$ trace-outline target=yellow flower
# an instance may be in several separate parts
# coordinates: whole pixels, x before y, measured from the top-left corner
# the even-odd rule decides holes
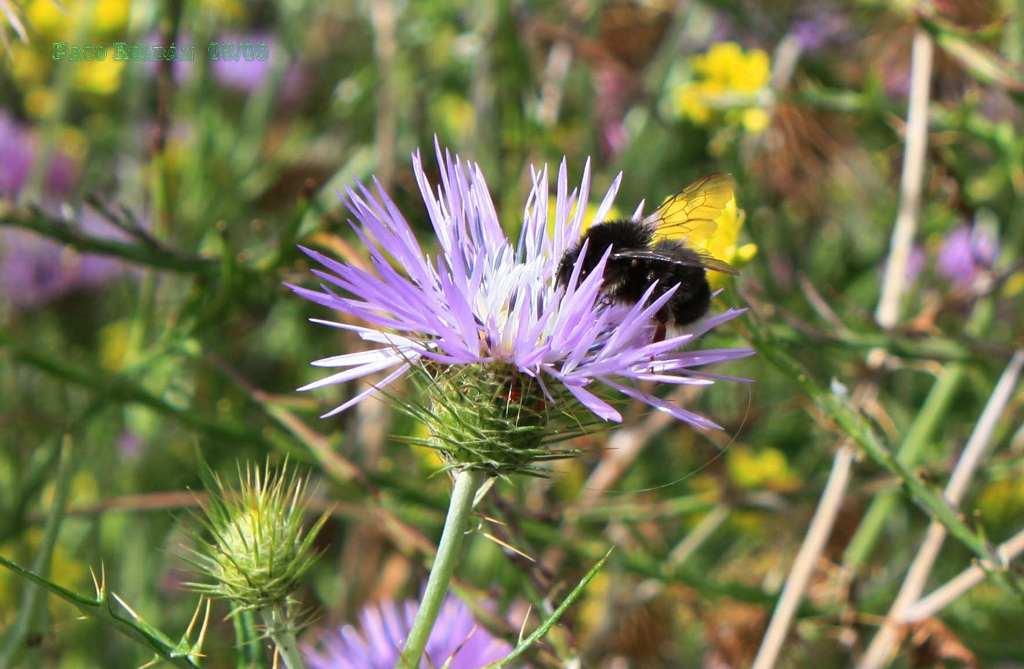
[[[66,126],[60,129],[60,142],[61,152],[71,158],[78,163],[83,162],[86,155],[88,144],[85,136],[81,130],[72,126]]]
[[[246,13],[244,3],[234,0],[207,0],[203,5],[204,14],[225,20],[239,20],[245,17]]]
[[[100,61],[86,62],[79,63],[76,70],[74,80],[75,86],[78,90],[103,96],[109,95],[116,92],[120,85],[122,72],[126,62],[109,59]]]
[[[711,46],[705,55],[694,56],[693,61],[694,70],[707,79],[728,82],[735,71],[743,67],[744,63],[744,56],[741,46],[734,42],[719,42]]]
[[[680,85],[674,94],[677,113],[697,124],[706,125],[715,118],[709,101],[718,95],[754,93],[767,86],[770,76],[770,61],[767,53],[759,48],[745,52],[736,42],[721,42],[713,45],[706,54],[693,57],[691,61],[696,80]],[[769,119],[767,112],[759,108],[742,109],[738,119],[748,132],[759,133],[767,127]],[[733,119],[735,115],[723,115],[726,121]]]
[[[96,31],[102,33],[111,33],[119,31],[125,28],[128,22],[130,6],[129,0],[97,0],[92,21],[92,28]]]
[[[739,487],[749,489],[768,489],[781,492],[790,491],[800,486],[799,477],[792,469],[781,451],[770,447],[757,450],[742,446],[736,446],[728,451],[727,460],[727,467],[730,478]]]
[[[706,103],[706,91],[702,85],[690,83],[680,86],[676,92],[676,105],[680,114],[699,125],[704,125],[710,122],[712,111]]]
[[[1011,527],[1024,509],[1024,481],[1017,478],[1009,478],[991,482],[984,487],[978,496],[977,507],[986,526],[1000,530]]]
[[[759,49],[749,51],[736,67],[730,72],[729,89],[742,92],[756,92],[768,84],[770,76],[770,61],[766,52]]]
[[[136,360],[138,356],[137,335],[130,320],[124,319],[112,322],[101,329],[99,336],[99,347],[101,364],[103,368],[112,371],[119,371]]]
[[[46,79],[48,72],[48,63],[30,46],[18,44],[14,46],[9,61],[10,70],[16,82],[23,85],[40,82]]]
[[[1024,272],[1017,271],[1009,276],[1003,287],[1003,296],[1009,298],[1015,297],[1023,292],[1024,292]]]
[[[444,94],[437,97],[432,104],[432,116],[442,123],[447,134],[454,137],[470,137],[476,125],[475,111],[473,105],[464,97],[452,94]]]
[[[32,32],[47,38],[65,37],[71,22],[67,9],[62,10],[54,0],[32,0],[26,11],[26,17]]]
[[[769,115],[764,109],[758,108],[748,108],[743,111],[742,118],[742,122],[745,129],[752,134],[756,134],[761,132],[768,127],[770,119]]]
[[[25,103],[26,111],[32,116],[36,118],[45,118],[49,116],[55,108],[56,102],[56,96],[50,89],[40,86],[35,86],[30,89],[25,97]]]

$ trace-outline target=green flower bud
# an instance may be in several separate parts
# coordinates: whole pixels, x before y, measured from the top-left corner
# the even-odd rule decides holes
[[[591,431],[600,424],[563,390],[548,388],[547,394],[536,379],[508,365],[490,363],[456,366],[434,365],[428,363],[416,366],[414,377],[424,401],[420,404],[392,397],[398,408],[425,424],[429,438],[401,438],[407,442],[437,450],[451,469],[476,469],[490,476],[504,475],[516,472],[544,476],[546,470],[536,465],[545,461],[568,458],[579,454],[579,449],[551,448],[553,444]]]
[[[239,490],[229,490],[219,476],[204,467],[203,476],[209,495],[199,519],[210,537],[199,539],[199,550],[192,551],[193,562],[212,582],[190,584],[195,588],[210,595],[224,597],[245,609],[260,609],[287,605],[301,578],[315,562],[317,555],[312,543],[329,514],[326,510],[308,531],[304,529],[304,514],[308,501],[308,480],[287,471],[287,463],[278,471],[271,471],[269,460],[264,468],[246,466],[244,472],[239,468]]]

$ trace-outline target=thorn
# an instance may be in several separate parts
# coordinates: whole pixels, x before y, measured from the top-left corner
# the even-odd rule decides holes
[[[111,595],[124,609],[130,613],[135,620],[142,621],[141,617],[118,595],[112,592]]]
[[[186,640],[192,635],[192,631],[198,619],[201,608],[202,610],[203,598],[201,596],[191,619],[183,635],[182,640]]]
[[[519,631],[517,645],[522,642],[525,637],[525,632],[528,621],[532,612],[533,607],[531,602],[528,606],[527,611],[522,623]]]
[[[482,535],[490,539],[501,546],[523,557],[531,562],[537,562],[534,558],[527,554],[504,541],[488,533],[483,532]]]
[[[154,655],[153,659],[141,666],[137,669],[147,669],[151,667],[157,666],[160,661],[159,655]]]
[[[97,579],[96,574],[91,565],[90,564],[89,570],[96,593],[97,600],[102,600],[102,590],[99,582]]]
[[[211,605],[211,601],[208,597],[206,600],[206,608],[202,625],[196,642],[194,645],[196,657],[202,657],[203,656],[201,652],[203,644],[204,644],[210,618]]]

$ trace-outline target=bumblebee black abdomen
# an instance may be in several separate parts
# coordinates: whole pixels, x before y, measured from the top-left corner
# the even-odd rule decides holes
[[[710,308],[711,292],[705,269],[699,265],[700,256],[682,244],[670,241],[663,241],[656,244],[654,248],[683,261],[688,264],[673,264],[671,270],[666,272],[663,279],[663,285],[668,288],[678,283],[679,287],[664,309],[670,311],[670,319],[663,319],[659,313],[659,320],[669,320],[678,325],[685,325],[701,319]]]
[[[559,267],[558,280],[563,285],[568,284],[573,268],[586,241],[588,249],[581,268],[580,281],[586,278],[595,268],[610,245],[615,250],[646,248],[652,243],[653,231],[647,226],[632,221],[625,220],[606,222],[590,227],[581,240],[564,255]],[[610,278],[609,273],[614,263],[610,261],[606,266],[605,277]]]
[[[608,247],[612,246],[612,253],[604,269],[602,290],[607,299],[624,304],[636,304],[656,280],[660,289],[655,298],[673,286],[680,284],[672,297],[653,317],[661,324],[685,325],[700,319],[709,310],[711,293],[701,256],[680,242],[669,240],[653,242],[654,230],[650,226],[632,221],[614,221],[593,226],[578,243],[564,255],[558,269],[558,282],[567,285],[584,243],[588,242],[586,255],[581,264],[580,281],[584,280],[595,268]]]

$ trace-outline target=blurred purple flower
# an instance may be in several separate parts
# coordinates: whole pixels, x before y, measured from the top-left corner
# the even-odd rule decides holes
[[[419,604],[407,600],[402,606],[389,599],[378,606],[367,606],[360,614],[359,628],[348,625],[322,636],[318,649],[306,646],[303,650],[310,669],[392,669],[400,656],[402,646],[411,628]],[[508,643],[493,636],[476,623],[469,608],[455,596],[449,595],[444,602],[426,647],[425,658],[420,667],[447,667],[451,669],[479,669],[506,656],[512,649]]]
[[[29,175],[33,161],[31,139],[21,126],[4,111],[0,110],[0,174],[0,195],[14,196],[20,191]]]
[[[915,282],[924,268],[926,263],[926,255],[923,247],[915,244],[912,248],[908,257],[905,272],[906,281],[909,285]]]
[[[963,225],[956,228],[946,236],[939,251],[937,259],[937,267],[939,274],[960,287],[969,287],[979,271],[992,265],[998,252],[996,239],[986,230],[979,227],[973,228]]]
[[[264,34],[241,35],[237,34],[227,34],[219,40],[219,44],[232,45],[265,45],[270,52],[262,54],[263,58],[256,58],[254,52],[231,54],[227,57],[221,57],[211,62],[212,73],[215,80],[222,86],[247,93],[252,93],[262,87],[269,74],[275,49],[272,39]]]
[[[821,48],[842,35],[849,28],[849,24],[845,16],[834,9],[817,7],[809,11],[810,16],[797,20],[791,28],[791,32],[804,51],[813,51]]]
[[[623,67],[616,65],[605,65],[594,69],[593,79],[597,94],[595,98],[595,109],[601,131],[602,147],[611,160],[625,148],[628,141],[628,132],[624,123],[624,117],[628,103],[636,89],[635,77]]]
[[[6,111],[0,109],[0,196],[17,197],[31,175],[36,159],[36,150],[33,136],[29,128],[10,116]],[[46,170],[44,185],[47,194],[58,196],[65,196],[72,190],[77,180],[78,167],[70,157],[58,150],[54,150]]]
[[[42,305],[76,290],[95,288],[125,272],[125,264],[111,257],[77,253],[70,248],[24,230],[16,229],[0,230],[0,283],[4,288],[0,301],[6,301],[19,310]],[[124,238],[124,233],[104,220],[96,213],[87,208],[82,215],[81,229],[88,234],[110,238]]]
[[[302,250],[324,268],[312,272],[324,281],[320,291],[290,286],[300,296],[368,323],[370,327],[317,319],[313,322],[357,332],[363,340],[383,345],[376,349],[334,356],[313,362],[313,366],[346,368],[300,389],[306,390],[349,381],[389,369],[382,380],[323,416],[337,414],[400,377],[422,359],[446,365],[505,364],[537,380],[550,398],[548,383],[559,383],[590,411],[605,420],[621,422],[618,410],[591,391],[599,385],[643,402],[699,428],[718,428],[715,422],[659,398],[638,386],[643,381],[704,386],[724,377],[700,372],[699,367],[752,355],[748,348],[686,351],[702,334],[744,312],[735,308],[705,319],[687,332],[655,342],[653,316],[670,298],[676,287],[652,285],[633,308],[609,304],[600,291],[608,249],[590,249],[604,256],[592,272],[580,281],[584,253],[580,253],[569,286],[557,285],[559,259],[578,241],[589,195],[590,169],[587,163],[579,191],[568,192],[566,161],[559,168],[553,232],[548,229],[548,169],[532,173],[533,189],[527,200],[519,242],[514,248],[503,230],[480,168],[436,148],[443,186],[435,190],[428,181],[418,153],[413,156],[414,171],[441,250],[433,260],[424,253],[404,217],[377,182],[375,195],[363,185],[348,192],[348,205],[356,220],[352,227],[368,249],[376,273],[338,262],[311,249]],[[592,220],[603,220],[612,206],[622,175],[614,180]]]
[[[144,444],[143,440],[135,433],[126,429],[120,436],[117,443],[118,449],[121,456],[127,459],[134,459],[141,454]]]
[[[824,14],[810,18],[806,18],[796,23],[793,28],[793,34],[805,51],[815,51],[842,34],[847,27],[846,17],[840,14]]]

